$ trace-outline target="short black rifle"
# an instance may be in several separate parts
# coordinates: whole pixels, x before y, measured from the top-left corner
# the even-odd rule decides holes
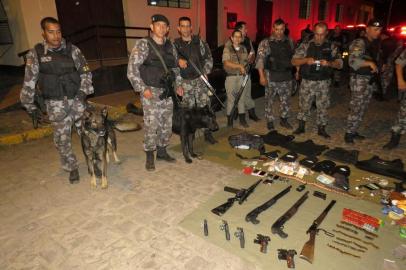
[[[253,64],[247,64],[245,67],[245,72],[246,72],[242,82],[241,86],[239,90],[234,96],[234,103],[232,108],[230,112],[230,118],[231,122],[233,121],[238,105],[240,99],[247,84],[250,77],[250,74]]]
[[[325,209],[319,216],[316,220],[314,220],[312,224],[309,228],[306,233],[310,235],[310,239],[304,245],[300,254],[300,258],[304,259],[311,263],[313,262],[314,257],[314,253],[315,239],[316,235],[320,229],[318,228],[336,202],[335,200],[332,200],[328,206]]]
[[[196,64],[180,51],[178,47],[174,44],[175,47],[179,55],[187,61],[199,75],[199,78],[205,83],[208,88],[210,92],[218,101],[222,108],[226,108],[224,104],[218,96],[217,97],[216,91],[205,76],[197,66]]]
[[[285,189],[266,202],[260,206],[256,208],[247,214],[245,219],[247,222],[251,222],[254,224],[258,224],[259,222],[259,220],[257,220],[257,216],[262,212],[266,210],[276,203],[278,200],[279,199],[289,192],[292,187],[291,185]]]
[[[303,194],[303,196],[288,210],[272,225],[271,230],[273,234],[278,234],[281,238],[285,238],[289,235],[284,232],[283,233],[284,225],[291,217],[295,215],[301,205],[307,200],[309,191],[308,191]]]
[[[258,180],[257,182],[252,185],[247,189],[237,189],[229,187],[228,186],[224,187],[224,191],[236,194],[234,197],[228,199],[227,202],[211,210],[211,212],[219,216],[221,216],[233,205],[235,201],[238,201],[241,205],[255,189],[262,180]]]

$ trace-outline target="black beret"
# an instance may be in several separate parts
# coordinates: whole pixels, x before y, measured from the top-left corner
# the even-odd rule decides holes
[[[369,20],[367,26],[378,27],[383,27],[383,22],[381,20],[377,19],[374,18],[374,19]]]
[[[164,22],[169,26],[169,20],[164,15],[160,14],[156,14],[152,16],[151,19],[152,23],[159,22],[159,21]]]

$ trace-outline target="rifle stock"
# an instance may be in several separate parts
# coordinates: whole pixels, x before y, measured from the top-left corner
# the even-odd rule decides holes
[[[300,254],[300,258],[304,259],[311,263],[313,263],[314,256],[315,238],[316,234],[316,230],[311,230],[313,231],[309,232],[310,236],[310,239],[305,243]]]

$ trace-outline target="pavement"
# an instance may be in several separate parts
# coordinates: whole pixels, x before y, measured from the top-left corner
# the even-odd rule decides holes
[[[192,164],[185,164],[181,153],[173,153],[177,160],[175,165],[157,161],[155,172],[147,172],[144,167],[145,157],[142,147],[143,133],[139,132],[117,133],[118,149],[121,165],[110,164],[108,168],[109,189],[103,190],[99,188],[92,190],[78,136],[73,136],[73,148],[78,157],[81,182],[73,186],[67,182],[68,174],[62,170],[50,136],[39,136],[34,140],[23,138],[19,143],[0,146],[0,169],[2,176],[0,180],[0,269],[190,269],[224,269],[247,270],[259,268],[192,234],[177,225],[199,205],[204,202],[238,176],[241,172],[204,160],[194,160]],[[344,87],[332,91],[332,105],[330,111],[330,123],[327,130],[333,137],[329,140],[323,139],[316,135],[316,128],[313,115],[307,126],[307,134],[298,136],[298,140],[313,139],[316,143],[361,150],[388,159],[400,158],[406,162],[406,142],[403,137],[399,148],[392,151],[385,151],[380,147],[389,140],[390,128],[396,117],[398,106],[397,101],[383,102],[372,101],[360,133],[367,135],[367,139],[350,147],[343,142],[343,137],[349,97],[348,89]],[[131,92],[99,97],[98,104],[107,104],[121,100],[113,106],[119,109],[135,97]],[[256,123],[249,121],[250,127],[247,131],[266,134],[265,120]],[[296,126],[297,96],[292,99],[292,116],[289,121]],[[263,97],[256,100],[259,115],[263,119]],[[226,120],[223,112],[218,112],[218,123],[225,127]],[[179,136],[172,136],[170,145],[179,144]],[[282,133],[288,134],[288,130],[280,129]],[[141,124],[143,118],[137,116]],[[336,269],[343,269],[338,264]]]

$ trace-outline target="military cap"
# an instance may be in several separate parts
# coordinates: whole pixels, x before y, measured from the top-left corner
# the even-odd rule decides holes
[[[159,22],[159,21],[164,22],[169,26],[169,20],[164,15],[160,14],[156,14],[152,16],[151,19],[152,23]]]
[[[383,24],[381,20],[373,18],[374,19],[369,20],[367,26],[370,27],[368,26],[377,27],[383,27]]]

